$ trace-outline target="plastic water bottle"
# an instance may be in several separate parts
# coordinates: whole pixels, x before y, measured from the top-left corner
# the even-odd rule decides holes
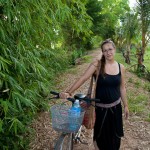
[[[79,121],[80,116],[81,112],[81,106],[80,108],[79,100],[75,100],[75,101],[72,107],[70,108],[69,113],[69,129],[72,131],[76,131],[79,127],[80,126]]]

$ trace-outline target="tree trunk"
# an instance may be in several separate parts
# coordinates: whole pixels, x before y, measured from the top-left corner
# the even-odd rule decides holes
[[[126,63],[129,64],[130,64],[130,44],[128,44],[126,54],[124,54],[125,60]]]
[[[146,45],[146,41],[145,36],[146,38],[146,32],[145,34],[144,29],[142,29],[142,47],[139,53],[138,54],[138,70],[142,70],[142,71],[144,70],[140,68],[142,67],[143,68],[144,64],[143,66],[144,58],[145,51]]]
[[[142,6],[141,18],[142,24],[142,47],[138,56],[138,68],[139,70],[142,65],[143,67],[144,57],[146,45],[146,33],[145,28],[146,28],[145,24],[145,20],[144,16],[145,18],[144,14],[143,5]]]
[[[140,67],[143,63],[143,56],[142,51],[141,49],[138,53],[138,66]]]

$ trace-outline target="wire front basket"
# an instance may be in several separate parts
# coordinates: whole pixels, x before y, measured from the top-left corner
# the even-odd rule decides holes
[[[69,133],[72,132],[77,132],[79,129],[81,125],[83,120],[84,114],[85,110],[84,112],[81,108],[81,112],[79,117],[71,116],[69,112],[70,108],[70,106],[58,104],[57,105],[53,105],[51,108],[52,124],[53,129],[57,131]]]

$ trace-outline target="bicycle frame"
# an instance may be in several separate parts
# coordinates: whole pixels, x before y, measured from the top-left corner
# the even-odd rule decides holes
[[[54,147],[54,150],[64,150],[63,148],[65,144],[66,147],[68,148],[66,149],[65,150],[73,150],[73,141],[77,142],[78,141],[79,141],[84,144],[88,144],[87,143],[83,143],[80,139],[81,132],[82,126],[81,124],[80,127],[78,131],[77,132],[73,132],[69,133],[62,132],[57,141]],[[72,105],[75,100],[75,99],[84,100],[82,101],[86,100],[88,102],[89,100],[100,101],[97,99],[93,99],[83,98],[85,97],[81,94],[77,94],[73,97],[75,98],[68,98],[66,99],[72,102]],[[55,99],[56,98],[59,98],[59,93],[55,92],[51,92],[51,94],[58,96],[53,98]],[[65,143],[65,140],[67,140],[67,143]]]
[[[56,143],[54,147],[54,150],[63,150],[64,144],[68,144],[64,146],[68,147],[67,148],[67,150],[73,150],[73,140],[76,140],[81,139],[79,137],[81,133],[81,131],[82,125],[81,125],[77,133],[68,133],[62,132],[60,136],[59,137],[59,138]],[[65,143],[65,139],[67,135],[68,137],[67,136],[68,140],[67,141],[69,142]],[[72,104],[73,106],[73,101]]]

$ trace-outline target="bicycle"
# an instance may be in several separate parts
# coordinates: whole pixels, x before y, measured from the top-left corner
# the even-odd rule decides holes
[[[79,117],[74,123],[78,126],[75,131],[70,130],[69,125],[68,117],[69,117],[68,111],[70,108],[70,106],[60,104],[56,104],[51,107],[52,121],[52,126],[55,131],[61,132],[61,134],[55,144],[54,149],[55,150],[73,150],[73,146],[74,142],[80,141],[81,143],[86,144],[88,144],[83,142],[82,142],[80,138],[81,131],[82,127],[82,123],[84,115],[85,109],[81,109],[80,119]],[[80,102],[86,102],[88,106],[89,105],[93,105],[91,103],[91,101],[101,101],[98,99],[92,99],[88,98],[83,94],[78,94],[74,95],[74,98],[67,98],[67,100],[72,102],[72,106],[74,102],[77,98]],[[51,98],[49,99],[59,99],[59,93],[53,91],[49,92],[54,95],[56,96]],[[95,107],[94,105],[93,107]]]

